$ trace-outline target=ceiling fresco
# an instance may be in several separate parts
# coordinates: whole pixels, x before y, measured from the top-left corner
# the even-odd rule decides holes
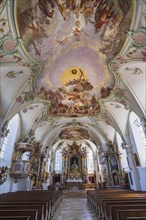
[[[82,116],[87,115],[91,116],[96,115],[100,112],[100,108],[99,99],[108,97],[115,85],[115,80],[113,75],[108,69],[107,64],[112,58],[116,56],[122,47],[125,40],[125,33],[130,27],[133,9],[131,0],[128,1],[124,0],[82,0],[78,1],[68,0],[24,0],[26,1],[17,0],[17,18],[20,35],[23,40],[25,49],[33,58],[41,63],[41,71],[36,78],[34,84],[35,92],[39,98],[45,101],[49,101],[50,105],[48,114],[55,116]]]
[[[68,127],[70,128],[66,128],[61,131],[59,135],[60,140],[61,139],[74,140],[76,141],[84,139],[89,139],[90,136],[89,135],[88,131],[85,129],[78,127]]]

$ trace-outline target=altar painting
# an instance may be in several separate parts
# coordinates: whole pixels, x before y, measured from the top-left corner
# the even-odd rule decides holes
[[[109,157],[109,163],[111,172],[116,171],[120,170],[118,168],[118,161],[116,156],[112,155]]]
[[[114,172],[112,175],[113,181],[113,185],[119,185],[120,183],[119,176],[117,172]]]
[[[32,167],[32,169],[33,173],[34,173],[38,175],[40,163],[40,161],[39,157],[35,156],[37,157],[33,157],[31,161]]]
[[[32,170],[32,166],[31,163],[26,161],[25,163],[24,170],[25,175],[26,174],[30,174]]]
[[[80,162],[78,157],[76,156],[72,156],[70,159],[70,171],[73,172],[79,172],[80,170]]]

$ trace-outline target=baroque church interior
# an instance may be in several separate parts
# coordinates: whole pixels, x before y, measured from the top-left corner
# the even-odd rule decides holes
[[[56,220],[100,220],[132,220],[146,219],[146,137],[146,117],[145,113],[146,89],[146,0],[0,0],[0,49],[1,105],[0,109],[1,125],[0,168],[0,219],[43,220],[51,219]]]

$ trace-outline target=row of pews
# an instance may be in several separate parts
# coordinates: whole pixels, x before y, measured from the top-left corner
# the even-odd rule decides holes
[[[54,213],[62,200],[62,191],[55,191],[39,190],[35,190],[33,191],[21,191],[5,193],[0,195],[0,219],[7,220],[49,220],[53,217]]]
[[[88,203],[94,210],[97,213],[98,219],[103,220],[146,220],[146,193],[142,192],[126,190],[88,190],[87,193],[87,199]]]

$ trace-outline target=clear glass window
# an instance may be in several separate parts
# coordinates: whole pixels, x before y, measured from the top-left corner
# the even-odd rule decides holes
[[[55,160],[55,172],[60,173],[61,173],[62,169],[62,155],[60,149],[56,151]]]
[[[93,151],[90,149],[89,149],[87,158],[88,172],[89,173],[93,173],[94,172],[94,168],[93,155]]]

